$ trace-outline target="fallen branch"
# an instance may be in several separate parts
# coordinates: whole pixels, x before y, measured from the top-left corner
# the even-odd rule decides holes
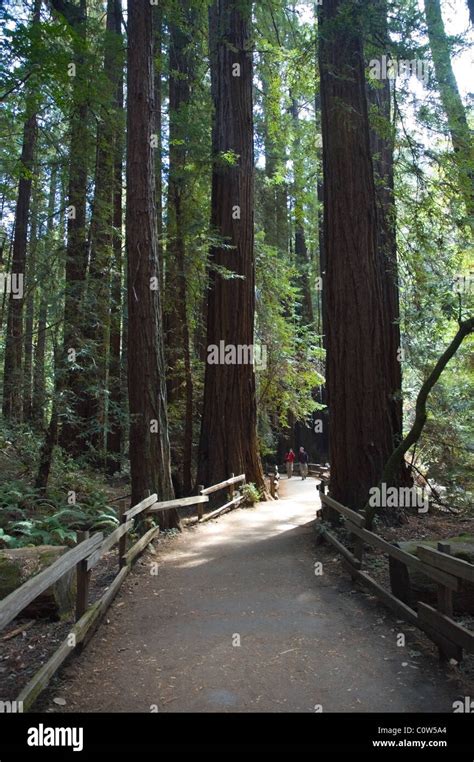
[[[131,493],[126,495],[125,495],[111,499],[109,502],[117,502],[124,499],[131,498]]]
[[[2,642],[12,639],[18,635],[31,628],[35,622],[35,620],[32,620],[21,626],[18,627],[6,634],[2,638]]]

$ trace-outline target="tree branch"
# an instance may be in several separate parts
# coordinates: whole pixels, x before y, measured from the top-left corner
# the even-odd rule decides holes
[[[474,317],[461,323],[455,336],[450,344],[441,356],[421,388],[417,397],[414,423],[406,436],[392,453],[385,466],[378,486],[391,481],[393,474],[409,448],[417,442],[423,430],[427,419],[426,406],[428,395],[448,363],[455,354],[465,337],[474,331]],[[376,509],[367,502],[364,509],[366,520],[366,527],[371,528]]]
[[[4,100],[13,92],[19,88],[28,81],[28,80],[32,75],[35,69],[31,69],[24,77],[14,83],[8,90],[0,95],[0,101]]]

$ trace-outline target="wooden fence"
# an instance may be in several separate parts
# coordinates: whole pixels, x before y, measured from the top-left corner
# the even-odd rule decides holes
[[[208,514],[203,516],[202,509],[202,504],[200,504],[200,509],[198,512],[198,520],[208,520],[239,506],[243,499],[243,497],[239,495],[235,496],[235,485],[241,483],[245,484],[246,480],[245,474],[237,476],[231,473],[231,477],[227,480],[207,488],[201,487],[200,492],[201,495],[208,500],[208,495],[224,489],[228,488],[228,495],[230,500],[220,507]]]
[[[103,533],[96,533],[89,537],[87,532],[79,533],[77,545],[65,553],[52,564],[0,601],[0,631],[19,615],[22,610],[65,574],[75,568],[77,582],[75,622],[65,640],[22,690],[17,699],[24,711],[29,711],[58,669],[75,649],[81,649],[90,638],[132,567],[133,561],[140,555],[159,532],[159,526],[152,526],[127,550],[127,541],[135,526],[135,518],[148,519],[158,512],[196,506],[198,522],[206,521],[239,506],[244,497],[235,494],[236,484],[245,483],[245,475],[232,476],[227,480],[207,488],[200,487],[198,496],[159,502],[155,493],[128,509],[121,503],[119,510],[121,519],[118,527],[104,539]],[[99,600],[89,606],[89,590],[92,570],[104,555],[114,547],[118,547],[118,574]],[[203,506],[210,501],[208,495],[227,488],[230,500],[221,507],[207,514],[203,515]]]
[[[420,544],[415,555],[398,548],[364,527],[365,521],[362,515],[340,504],[325,493],[325,481],[319,485],[320,496],[323,507],[322,518],[324,523],[326,509],[341,516],[349,533],[352,551],[345,547],[323,523],[317,522],[318,537],[330,543],[341,554],[343,563],[354,581],[359,581],[400,617],[421,629],[438,647],[441,660],[462,659],[463,649],[474,654],[474,634],[452,619],[453,611],[453,593],[461,588],[462,581],[474,583],[474,565],[449,555],[450,549],[448,543],[439,543],[437,551]],[[416,604],[416,609],[406,601],[386,590],[362,569],[366,544],[387,553],[392,570],[408,579],[408,569],[422,573],[434,582],[437,588],[437,609],[419,600]]]

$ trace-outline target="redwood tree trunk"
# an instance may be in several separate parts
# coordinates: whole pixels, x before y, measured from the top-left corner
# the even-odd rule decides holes
[[[186,167],[188,152],[186,137],[189,119],[189,108],[195,76],[195,52],[193,48],[192,32],[196,19],[190,0],[180,0],[180,13],[178,19],[170,23],[169,82],[169,167],[167,249],[165,293],[165,343],[167,367],[167,381],[168,401],[183,407],[184,431],[171,444],[176,470],[174,477],[179,474],[177,482],[183,494],[190,495],[192,484],[193,404],[193,388],[187,296],[186,213],[190,200],[186,184]],[[175,462],[178,456],[181,462]]]
[[[385,358],[387,363],[384,374],[390,385],[388,402],[392,431],[392,437],[395,446],[400,442],[403,434],[402,409],[402,366],[399,354],[401,344],[396,233],[396,223],[394,194],[393,131],[391,121],[391,87],[388,77],[375,87],[368,87],[368,96],[370,105],[377,118],[378,127],[370,127],[370,142],[374,173],[378,221],[377,230],[378,237],[377,246],[381,281],[383,289],[383,304],[387,329]],[[387,0],[374,0],[372,14],[373,36],[375,41],[381,42],[380,55],[384,53],[388,44],[387,9]],[[400,471],[398,478],[401,483],[405,477]]]
[[[162,164],[163,158],[162,123],[162,90],[163,58],[162,49],[163,27],[163,7],[159,4],[153,6],[153,27],[154,31],[153,42],[154,48],[153,52],[154,58],[154,86],[155,108],[155,125],[154,132],[156,136],[157,146],[155,153],[155,178],[157,221],[158,251],[163,276],[163,172]]]
[[[64,401],[71,412],[66,416],[59,415],[62,421],[60,444],[73,455],[83,452],[82,419],[84,403],[81,365],[83,345],[83,299],[87,266],[87,245],[86,214],[88,169],[87,154],[88,132],[87,127],[88,105],[84,82],[85,75],[84,43],[86,35],[86,0],[80,0],[78,5],[60,0],[53,0],[54,7],[63,14],[72,28],[72,34],[76,75],[73,79],[73,99],[70,123],[71,132],[69,154],[68,207],[65,282],[64,335],[63,357],[59,365],[59,372],[63,377],[60,384],[64,394]],[[71,360],[70,349],[75,351],[76,361]]]
[[[22,149],[20,160],[21,170],[18,186],[11,269],[11,276],[24,279],[26,266],[28,225],[32,183],[32,174],[37,136],[37,123],[36,104],[34,95],[30,91],[26,100],[26,117],[24,125]],[[5,346],[3,396],[3,415],[19,423],[22,418],[22,366],[23,344],[23,322],[24,300],[22,294],[19,299],[12,290],[9,297]],[[32,23],[39,24],[41,4],[40,0],[35,0]]]
[[[317,186],[318,210],[318,236],[319,258],[319,275],[322,287],[317,290],[317,335],[321,336],[320,346],[327,351],[327,299],[326,278],[327,266],[324,242],[324,200],[323,177],[323,153],[320,143],[317,150],[317,169],[318,173]],[[317,434],[318,452],[318,457],[321,462],[327,462],[329,455],[329,418],[327,404],[327,385],[325,381],[318,389],[316,399],[318,403],[327,406],[323,409],[315,412],[313,420],[315,430],[317,422],[323,430]],[[318,138],[321,134],[321,99],[319,89],[315,95],[315,108],[317,131]],[[326,374],[325,368],[322,375]]]
[[[51,416],[43,441],[40,451],[39,456],[38,468],[35,481],[35,488],[42,493],[46,495],[53,458],[54,448],[57,442],[60,410],[59,409],[59,401],[62,390],[62,385],[64,376],[59,372],[59,351],[56,334],[53,338],[54,364],[54,390],[52,398],[52,409]]]
[[[117,29],[117,17],[120,13],[120,2],[108,0],[107,5],[106,30],[104,50],[104,73],[108,87],[107,99],[102,110],[102,117],[97,130],[97,144],[94,200],[90,234],[91,248],[86,298],[85,323],[84,333],[88,346],[87,358],[84,362],[83,382],[87,387],[84,392],[84,444],[92,446],[96,459],[105,456],[107,420],[107,408],[108,354],[110,342],[111,303],[110,298],[110,274],[112,265],[114,236],[113,228],[115,209],[114,201],[116,172],[115,160],[116,147],[120,126],[118,122],[117,96],[118,84],[122,76],[123,63],[121,51],[120,22]]]
[[[48,303],[45,295],[42,294],[39,310],[38,319],[37,338],[35,346],[35,353],[33,383],[32,412],[32,424],[39,430],[43,429],[45,412],[44,407],[46,398],[45,383],[45,364],[46,342],[46,326],[48,310]]]
[[[26,305],[24,327],[24,353],[22,379],[23,383],[23,421],[30,421],[32,416],[33,360],[33,330],[34,326],[36,286],[38,280],[37,261],[40,221],[39,217],[40,211],[40,204],[39,189],[35,183],[32,191],[30,237],[26,267],[26,275],[28,286],[26,290]]]
[[[263,58],[259,73],[262,82],[263,98],[263,114],[264,124],[263,128],[266,184],[263,193],[263,219],[266,244],[278,249],[282,256],[286,256],[288,249],[288,236],[287,183],[282,181],[275,185],[275,177],[277,173],[286,162],[286,153],[285,136],[276,139],[271,123],[276,106],[272,99],[275,98],[275,93],[271,91],[268,71],[271,64]],[[282,82],[280,78],[280,86]]]
[[[153,46],[152,7],[149,3],[134,3],[129,4],[128,27],[128,92],[127,169],[127,211],[126,215],[128,274],[128,382],[130,413],[130,457],[132,488],[132,504],[140,501],[150,492],[157,492],[162,501],[173,497],[170,468],[160,291],[160,269],[157,251],[154,156],[152,137],[154,130]],[[175,522],[176,517],[167,512],[163,515]]]
[[[49,290],[49,281],[42,277],[41,293],[38,317],[36,340],[34,354],[33,388],[32,405],[32,423],[39,431],[43,428],[45,416],[46,393],[45,380],[46,328],[48,312]],[[46,247],[51,247],[54,227],[54,214],[57,183],[57,165],[53,164],[51,168],[48,204],[48,217],[46,229]],[[41,274],[44,266],[43,262],[40,270]]]
[[[254,182],[252,91],[252,53],[250,48],[251,2],[247,0],[215,0],[210,11],[211,43],[211,70],[212,92],[215,108],[213,131],[212,226],[233,248],[213,247],[210,252],[211,262],[207,319],[207,348],[224,340],[224,345],[253,345],[254,336],[255,286],[254,263],[254,222],[253,218]],[[199,454],[198,482],[209,485],[229,477],[230,473],[246,473],[247,481],[263,487],[263,474],[259,455],[256,428],[256,411],[254,367],[250,364],[207,364]],[[212,265],[223,266],[244,277],[225,280]],[[235,159],[232,163],[222,157],[230,152]]]
[[[122,184],[124,141],[122,134],[122,124],[124,93],[123,68],[121,65],[116,85],[116,103],[117,119],[114,148],[113,213],[113,262],[111,280],[111,307],[109,361],[109,403],[107,445],[107,471],[112,474],[120,469],[123,437],[123,409],[124,401],[122,393],[122,357],[121,353],[122,337],[122,226],[123,220],[122,197]],[[114,0],[114,32],[121,37],[122,5],[121,0]]]
[[[360,8],[343,0],[325,0],[320,14],[320,53],[322,128],[324,156],[324,222],[328,327],[327,346],[327,376],[330,422],[331,495],[337,500],[358,510],[364,506],[370,487],[377,485],[385,463],[394,448],[388,402],[390,385],[383,375],[388,363],[387,327],[377,251],[377,215],[373,168],[371,158],[362,38],[360,30]]]
[[[294,170],[294,244],[295,264],[299,272],[299,286],[301,290],[302,303],[300,308],[302,324],[307,325],[313,323],[314,317],[310,284],[309,279],[309,270],[310,262],[306,243],[304,209],[302,199],[302,183],[301,148],[298,101],[292,97],[291,111],[294,130],[293,160]]]

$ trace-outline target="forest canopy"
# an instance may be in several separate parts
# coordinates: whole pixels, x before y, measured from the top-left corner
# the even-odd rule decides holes
[[[312,462],[330,465],[332,497],[359,511],[382,478],[399,488],[418,480],[447,511],[472,511],[473,412],[474,164],[472,80],[473,8],[467,0],[326,0],[322,1],[250,0],[5,0],[0,11],[0,364],[2,407],[0,422],[0,546],[75,542],[77,529],[114,527],[118,520],[112,500],[126,493],[134,504],[153,492],[168,501],[244,472],[262,498],[269,497],[264,473],[283,462],[285,451],[305,447]],[[163,529],[180,527],[177,510],[159,515]],[[435,379],[431,374],[450,346],[454,349]],[[416,397],[431,377],[424,411]],[[415,425],[416,436],[403,453],[400,444]]]

